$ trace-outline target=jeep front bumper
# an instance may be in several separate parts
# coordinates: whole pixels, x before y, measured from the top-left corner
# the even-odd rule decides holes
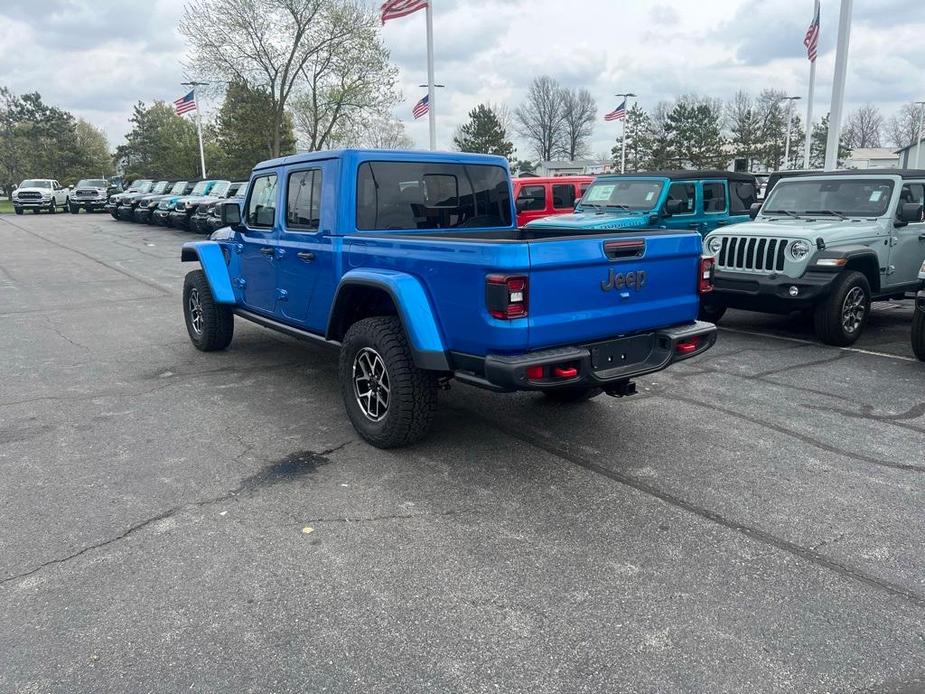
[[[186,212],[182,210],[174,210],[169,213],[169,225],[176,227],[185,227],[189,222],[190,215]]]
[[[781,275],[762,275],[721,270],[715,270],[713,291],[703,297],[704,304],[773,313],[788,313],[813,306],[830,293],[832,284],[838,276],[838,272],[806,272],[801,278],[793,278]]]
[[[704,353],[716,342],[716,326],[710,323],[696,321],[691,324],[586,344],[554,348],[514,355],[490,354],[484,357],[450,352],[455,377],[462,382],[500,392],[509,392],[521,390],[548,390],[563,386],[610,387],[625,383],[633,378],[665,369],[671,364]],[[542,370],[542,377],[537,377],[533,372]]]

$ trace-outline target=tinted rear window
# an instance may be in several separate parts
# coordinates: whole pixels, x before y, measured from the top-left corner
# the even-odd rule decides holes
[[[447,229],[454,228],[502,227],[511,226],[511,205],[508,178],[503,168],[495,166],[415,162],[366,162],[359,166],[357,186],[357,230]]]

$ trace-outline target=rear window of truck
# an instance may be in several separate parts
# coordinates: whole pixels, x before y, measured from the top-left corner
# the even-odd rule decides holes
[[[358,169],[356,219],[358,230],[398,230],[417,229],[421,230],[488,227],[506,227],[512,225],[510,189],[506,171],[498,166],[415,162],[364,162]]]

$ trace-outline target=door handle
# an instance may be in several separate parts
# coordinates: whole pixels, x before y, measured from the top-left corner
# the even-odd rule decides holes
[[[274,254],[274,249],[271,247],[264,247],[260,249],[260,253],[266,256],[273,256]]]
[[[688,228],[693,229],[699,229],[701,225],[701,223],[697,222],[692,222],[687,224]]]
[[[307,251],[297,252],[297,257],[301,260],[307,262],[312,262],[315,258],[315,254]]]

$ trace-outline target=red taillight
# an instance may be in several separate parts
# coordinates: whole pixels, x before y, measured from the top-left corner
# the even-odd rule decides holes
[[[535,365],[527,367],[527,378],[530,380],[541,380],[544,376],[544,367],[541,365]]]
[[[569,367],[557,366],[553,368],[553,375],[557,378],[575,378],[578,374],[578,369],[574,367]]]
[[[486,305],[491,316],[497,319],[508,320],[527,316],[528,298],[528,281],[527,276],[490,275],[486,277]]]
[[[715,256],[701,256],[700,263],[700,268],[698,282],[698,293],[703,294],[713,291],[713,279],[715,260]]]
[[[695,336],[678,342],[677,341],[675,349],[680,354],[689,354],[697,350],[700,345],[700,338]]]

